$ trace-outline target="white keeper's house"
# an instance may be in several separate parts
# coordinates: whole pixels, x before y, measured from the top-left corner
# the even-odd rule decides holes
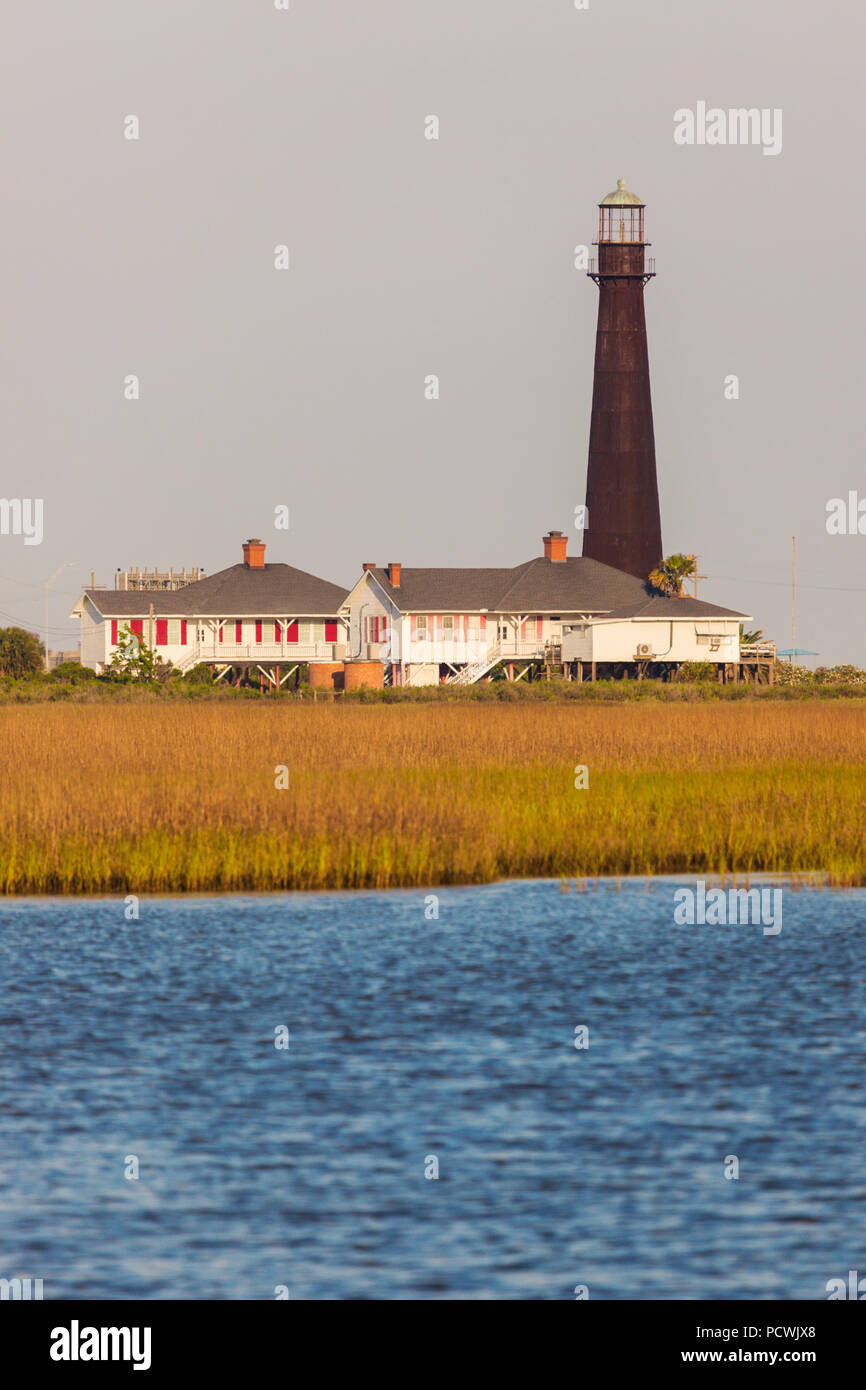
[[[184,672],[201,663],[212,666],[216,679],[256,676],[269,685],[282,685],[299,665],[342,662],[346,655],[347,619],[343,613],[346,589],[286,564],[265,562],[265,545],[256,538],[243,543],[243,562],[171,591],[87,588],[69,615],[81,620],[81,663],[101,673],[106,669],[125,629],[143,638],[161,660]]]
[[[162,661],[183,672],[197,665],[209,665],[215,679],[279,687],[306,666],[311,684],[336,689],[353,686],[467,684],[499,674],[512,681],[557,669],[576,681],[599,676],[667,676],[684,663],[715,663],[721,677],[745,675],[747,662],[762,679],[762,663],[772,680],[772,643],[758,649],[740,647],[740,627],[750,616],[689,597],[661,597],[648,583],[591,558],[566,556],[567,538],[557,530],[543,537],[543,554],[512,568],[409,568],[394,562],[383,568],[368,563],[351,591],[286,564],[265,562],[265,545],[255,538],[243,544],[243,561],[217,573],[173,588],[86,588],[70,615],[81,618],[81,663],[103,673],[126,632],[142,637]]]
[[[562,667],[569,677],[635,674],[662,676],[686,662],[710,662],[726,668],[740,664],[740,624],[751,616],[688,597],[666,598],[635,577],[588,558],[567,556],[567,537],[553,530],[543,538],[543,554],[513,568],[409,568],[394,562],[383,568],[368,563],[345,603],[350,627],[349,660],[383,662],[393,684],[473,683],[501,665],[508,679],[531,676],[544,667]]]

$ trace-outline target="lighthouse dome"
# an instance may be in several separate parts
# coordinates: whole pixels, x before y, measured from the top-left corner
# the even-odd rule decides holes
[[[617,188],[603,199],[599,206],[625,205],[644,206],[641,199],[635,194],[628,190],[624,179],[617,179]]]

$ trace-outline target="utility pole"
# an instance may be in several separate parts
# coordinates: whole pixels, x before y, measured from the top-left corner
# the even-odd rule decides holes
[[[698,598],[698,580],[709,577],[704,574],[699,574],[699,557],[695,556],[694,587],[694,597]]]
[[[791,666],[794,666],[794,658],[796,654],[796,537],[792,534],[791,541]]]
[[[154,605],[152,600],[149,605],[149,628],[148,645],[152,653],[154,649]]]
[[[45,583],[44,588],[44,631],[45,635],[44,646],[44,668],[46,672],[49,670],[48,659],[48,614],[50,590],[56,580],[65,568],[77,564],[77,562],[64,562]]]

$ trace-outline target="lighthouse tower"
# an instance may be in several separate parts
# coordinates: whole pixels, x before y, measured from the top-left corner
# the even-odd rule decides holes
[[[645,580],[663,558],[644,304],[644,286],[655,275],[653,259],[645,260],[644,203],[619,180],[616,190],[599,203],[598,256],[590,262],[589,275],[600,288],[586,494],[588,521],[582,554]]]

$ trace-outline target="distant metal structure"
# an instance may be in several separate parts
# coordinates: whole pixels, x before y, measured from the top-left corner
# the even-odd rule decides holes
[[[598,252],[587,273],[600,289],[586,495],[589,524],[584,536],[583,555],[645,580],[663,559],[643,289],[655,273],[654,260],[645,257],[644,203],[619,179],[616,190],[599,203]]]
[[[206,577],[203,569],[193,567],[188,570],[184,568],[179,571],[172,568],[166,571],[132,568],[125,571],[117,570],[115,577],[115,591],[174,591]]]

